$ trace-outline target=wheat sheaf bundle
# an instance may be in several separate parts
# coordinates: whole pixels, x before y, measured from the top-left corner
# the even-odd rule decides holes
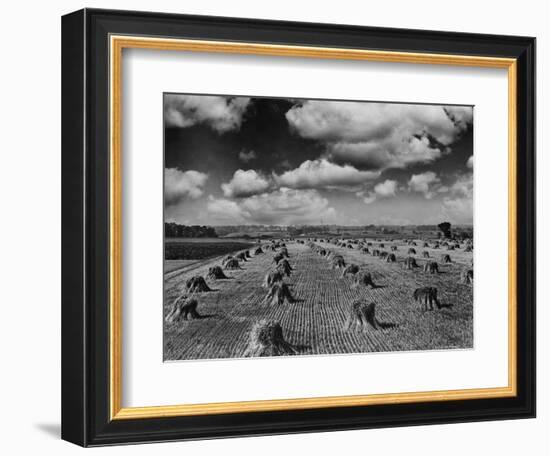
[[[195,276],[188,279],[185,286],[187,291],[191,293],[204,292],[212,291],[211,290],[202,276]]]
[[[282,327],[280,322],[272,320],[263,320],[254,324],[250,332],[248,346],[244,353],[245,357],[283,356],[288,355],[294,355],[299,353],[299,348],[285,340]]]
[[[281,305],[285,302],[292,303],[296,302],[295,296],[294,298],[289,287],[286,283],[280,282],[275,282],[269,289],[263,301],[275,305]]]
[[[366,286],[370,286],[372,288],[376,288],[376,286],[374,282],[372,276],[370,272],[366,272],[361,274],[356,274],[354,278],[354,287]]]
[[[171,323],[176,323],[182,320],[190,320],[200,318],[200,316],[197,310],[198,302],[196,298],[191,298],[186,295],[180,295],[174,302],[172,308],[168,314],[166,318],[166,322]]]
[[[370,328],[377,330],[379,325],[375,315],[376,307],[375,302],[368,303],[361,300],[357,300],[352,303],[349,310],[348,317],[344,325],[344,330],[349,330],[353,328],[358,328],[362,330]]]

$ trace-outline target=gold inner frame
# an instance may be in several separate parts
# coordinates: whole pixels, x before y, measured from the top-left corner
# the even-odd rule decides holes
[[[417,53],[262,44],[250,43],[176,39],[111,35],[110,40],[110,256],[110,410],[111,419],[153,418],[247,412],[272,411],[421,402],[512,397],[517,395],[517,340],[516,329],[517,307],[517,253],[516,249],[517,235],[517,150],[516,131],[517,109],[517,63],[516,59],[476,56]],[[187,51],[217,53],[246,54],[325,59],[363,60],[369,61],[498,68],[507,69],[508,79],[508,281],[508,383],[506,387],[342,396],[176,405],[168,406],[122,407],[122,334],[122,258],[121,254],[122,214],[121,133],[122,51],[129,48],[169,51]]]

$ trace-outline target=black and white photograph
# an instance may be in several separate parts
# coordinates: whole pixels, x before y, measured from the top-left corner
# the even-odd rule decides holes
[[[473,348],[473,106],[468,106],[168,93],[164,95],[164,182],[164,361],[298,355],[325,355],[376,352],[463,349]]]
[[[542,141],[550,111],[550,90],[540,90],[550,75],[550,28],[544,2],[465,2],[450,5],[434,1],[361,2],[169,0],[64,0],[57,2],[6,2],[3,9],[2,134],[2,287],[2,454],[73,456],[88,447],[97,456],[137,456],[293,456],[339,456],[349,448],[363,448],[375,455],[472,456],[488,450],[499,456],[544,455],[550,427],[549,362],[550,268],[550,157]]]

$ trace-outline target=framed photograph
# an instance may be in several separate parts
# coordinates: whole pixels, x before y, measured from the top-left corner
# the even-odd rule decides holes
[[[63,208],[62,265],[62,438],[84,446],[535,417],[535,38],[86,9],[62,17],[62,148]]]

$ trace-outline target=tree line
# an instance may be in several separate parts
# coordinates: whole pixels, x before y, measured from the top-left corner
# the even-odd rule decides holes
[[[165,237],[169,238],[169,237],[173,238],[180,237],[191,238],[214,237],[218,237],[218,236],[214,228],[210,226],[206,226],[192,225],[193,226],[182,225],[172,222],[165,222]]]

